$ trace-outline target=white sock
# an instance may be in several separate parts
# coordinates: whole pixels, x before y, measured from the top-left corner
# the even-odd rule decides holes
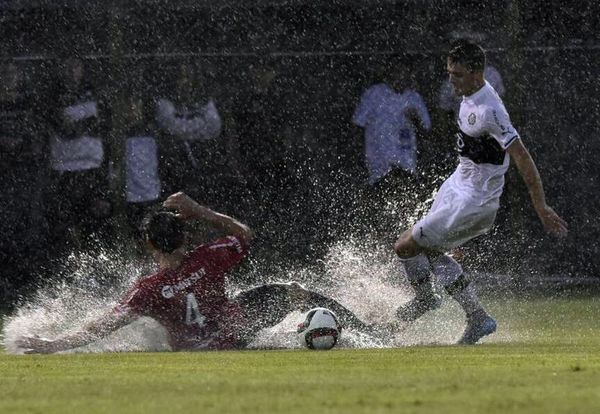
[[[461,265],[449,255],[442,255],[432,260],[432,268],[434,273],[442,285],[448,290],[450,295],[458,302],[468,316],[479,310],[483,310],[475,291],[473,284],[464,279],[463,270]],[[462,287],[465,283],[467,287]]]
[[[478,298],[474,287],[472,283],[467,286],[467,287],[460,291],[456,293],[452,296],[460,305],[463,309],[468,317],[477,311],[484,310]]]
[[[422,298],[430,296],[434,294],[433,288],[431,266],[428,258],[423,253],[407,259],[401,259],[404,266],[408,281],[413,288],[414,289],[416,298]]]
[[[439,282],[444,286],[449,286],[457,280],[459,276],[463,274],[463,270],[461,265],[449,255],[444,254],[439,256],[438,256],[431,260],[431,265],[433,273],[435,274]]]
[[[408,281],[413,285],[417,284],[422,281],[430,278],[431,274],[431,266],[428,258],[423,254],[419,254],[419,255],[404,259],[400,259],[404,266]]]

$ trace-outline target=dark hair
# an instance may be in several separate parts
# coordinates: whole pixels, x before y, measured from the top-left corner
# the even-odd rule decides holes
[[[486,64],[486,59],[485,52],[481,46],[466,39],[462,39],[453,43],[451,48],[448,54],[448,58],[451,62],[460,64],[470,71],[483,71]]]
[[[152,245],[163,252],[170,253],[182,246],[185,240],[184,227],[182,220],[177,217],[173,212],[163,211],[151,212],[146,216],[142,223],[141,229],[142,237],[146,238]]]

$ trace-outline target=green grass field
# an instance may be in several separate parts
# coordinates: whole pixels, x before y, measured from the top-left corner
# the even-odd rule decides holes
[[[448,346],[420,346],[392,349],[337,349],[327,352],[299,350],[246,351],[242,352],[82,354],[45,356],[19,356],[0,354],[0,413],[109,413],[160,413],[183,412],[206,413],[580,413],[600,412],[600,337],[598,327],[600,297],[573,297],[550,300],[546,298],[502,300],[488,303],[501,324],[496,340],[470,347]]]

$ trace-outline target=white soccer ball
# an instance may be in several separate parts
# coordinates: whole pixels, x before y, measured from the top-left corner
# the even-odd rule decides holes
[[[338,341],[341,335],[342,329],[337,317],[333,311],[325,308],[315,308],[308,311],[306,315],[305,320],[298,325],[297,333],[299,342],[302,346],[315,350],[328,350],[334,347]]]

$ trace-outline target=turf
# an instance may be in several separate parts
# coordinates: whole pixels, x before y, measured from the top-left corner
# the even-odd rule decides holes
[[[192,412],[205,413],[487,413],[580,413],[597,412],[600,407],[600,339],[597,334],[597,319],[600,301],[592,296],[551,300],[542,298],[526,300],[516,299],[492,303],[491,308],[512,332],[513,342],[493,342],[470,347],[450,346],[422,346],[392,349],[337,349],[327,352],[300,350],[246,351],[242,352],[89,354],[42,356],[22,356],[0,355],[0,413],[38,412],[43,413],[85,412],[150,413]]]

